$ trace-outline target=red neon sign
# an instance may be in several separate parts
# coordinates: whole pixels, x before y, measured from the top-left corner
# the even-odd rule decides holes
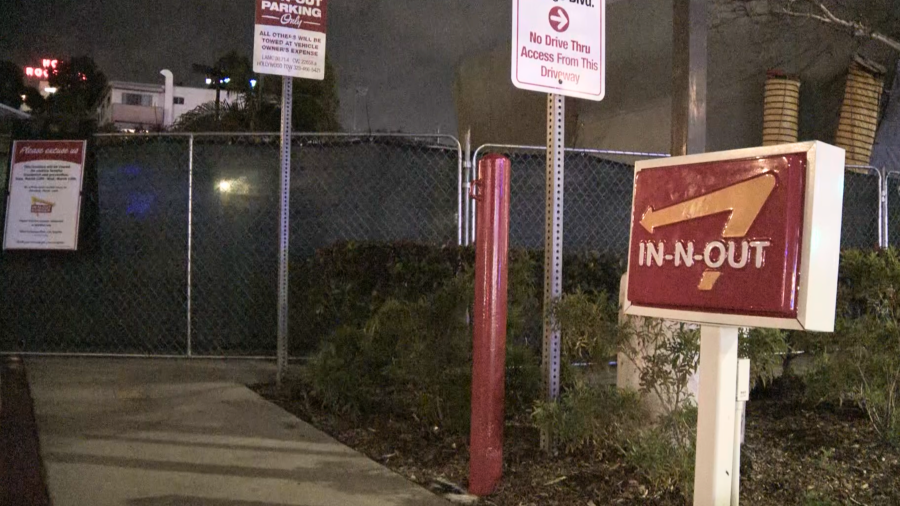
[[[30,66],[24,68],[26,78],[27,77],[42,79],[49,79],[50,74],[57,69],[59,62],[57,59],[45,59],[47,58],[41,60],[41,66]]]

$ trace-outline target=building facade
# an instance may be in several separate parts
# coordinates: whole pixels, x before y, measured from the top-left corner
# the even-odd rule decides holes
[[[165,79],[164,84],[153,84],[117,81],[110,81],[108,93],[98,108],[98,120],[100,125],[112,125],[117,129],[123,131],[159,131],[168,129],[185,113],[203,104],[216,101],[216,89],[175,86],[173,74],[166,69],[161,72]],[[236,99],[235,94],[220,90],[220,102],[226,103]]]

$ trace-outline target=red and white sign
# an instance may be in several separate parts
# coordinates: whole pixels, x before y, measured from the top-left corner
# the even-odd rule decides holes
[[[324,80],[325,74],[327,0],[285,0],[281,1],[255,0],[256,4],[253,69],[259,73],[320,80]]]
[[[568,13],[561,7],[558,6],[551,9],[549,15],[549,21],[552,28],[558,32],[565,32],[569,26],[569,20]]]
[[[813,142],[639,162],[636,168],[627,290],[626,313],[711,324],[829,331],[833,329],[840,242],[844,170],[844,150],[823,143]]]
[[[513,0],[512,27],[512,61],[511,76],[513,84],[520,89],[557,94],[596,101],[603,100],[605,93],[605,0]]]
[[[4,234],[4,249],[57,250],[76,250],[77,246],[82,184],[86,147],[86,141],[15,141],[13,145],[6,219]]]

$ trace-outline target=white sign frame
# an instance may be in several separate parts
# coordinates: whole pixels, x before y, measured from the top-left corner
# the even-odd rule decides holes
[[[86,159],[87,141],[81,140],[52,141],[48,140],[22,140],[13,142],[9,169],[6,202],[6,214],[4,226],[3,250],[39,250],[76,251],[78,247],[81,208],[83,193],[84,170]],[[24,242],[16,231],[20,231],[22,213],[14,207],[15,201],[23,195],[28,194],[30,198],[37,199],[36,192],[27,190],[24,186],[26,181],[16,179],[16,170],[26,170],[25,164],[45,161],[44,159],[18,162],[19,146],[24,144],[39,145],[44,144],[50,145],[61,143],[79,143],[81,147],[81,159],[79,163],[51,158],[46,160],[58,163],[66,163],[71,165],[69,177],[73,176],[77,179],[65,181],[66,189],[54,188],[54,194],[78,194],[62,204],[68,204],[68,208],[57,201],[52,204],[49,214],[54,214],[55,208],[60,208],[58,216],[62,215],[62,223],[54,224],[47,218],[47,230],[60,230],[59,234],[64,242],[57,244],[34,243],[34,238],[29,236],[28,244],[21,244]],[[57,180],[54,185],[62,184]],[[35,207],[33,202],[31,210]]]
[[[583,0],[586,4],[548,0],[512,0],[511,81],[516,88],[595,101],[603,101],[606,91],[606,0]],[[557,33],[551,26],[550,18],[551,10],[557,7],[564,8],[568,12],[566,22],[569,26],[564,32]],[[600,19],[595,22],[590,16],[573,16],[574,8],[597,8]],[[558,76],[580,76],[576,84],[547,75],[541,75],[546,70],[556,72]],[[557,60],[560,55],[578,60],[579,67],[564,66]],[[592,53],[587,54],[575,50],[572,40],[579,37],[581,45],[591,48]],[[581,80],[591,75],[584,83],[589,83],[595,73],[599,80],[597,89],[581,84]],[[597,59],[598,70],[587,70],[583,58],[589,61]],[[558,40],[567,47],[546,44],[547,36]],[[523,51],[544,53],[533,58],[521,56]],[[533,32],[542,41],[538,44],[529,38]]]
[[[631,303],[626,290],[624,309],[626,315],[652,317],[696,323],[740,327],[770,328],[832,332],[834,328],[836,298],[840,252],[841,227],[845,165],[845,150],[819,141],[806,142],[643,161],[637,161],[635,168],[635,176],[642,170],[665,167],[792,154],[805,152],[807,156],[807,168],[800,259],[800,269],[797,305],[797,318],[782,318],[669,309],[640,306]],[[633,208],[629,224],[633,223],[635,210]],[[629,242],[629,253],[632,249],[633,235]]]

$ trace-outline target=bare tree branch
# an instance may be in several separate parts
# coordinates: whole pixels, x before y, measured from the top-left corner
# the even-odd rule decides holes
[[[836,15],[829,9],[825,5],[821,0],[800,0],[811,5],[817,12],[805,12],[794,9],[795,1],[791,0],[788,5],[780,10],[780,13],[788,16],[804,18],[816,20],[822,23],[836,26],[849,30],[854,37],[867,38],[883,43],[894,50],[900,53],[900,41],[892,37],[879,32],[860,21],[853,21],[841,18]]]

